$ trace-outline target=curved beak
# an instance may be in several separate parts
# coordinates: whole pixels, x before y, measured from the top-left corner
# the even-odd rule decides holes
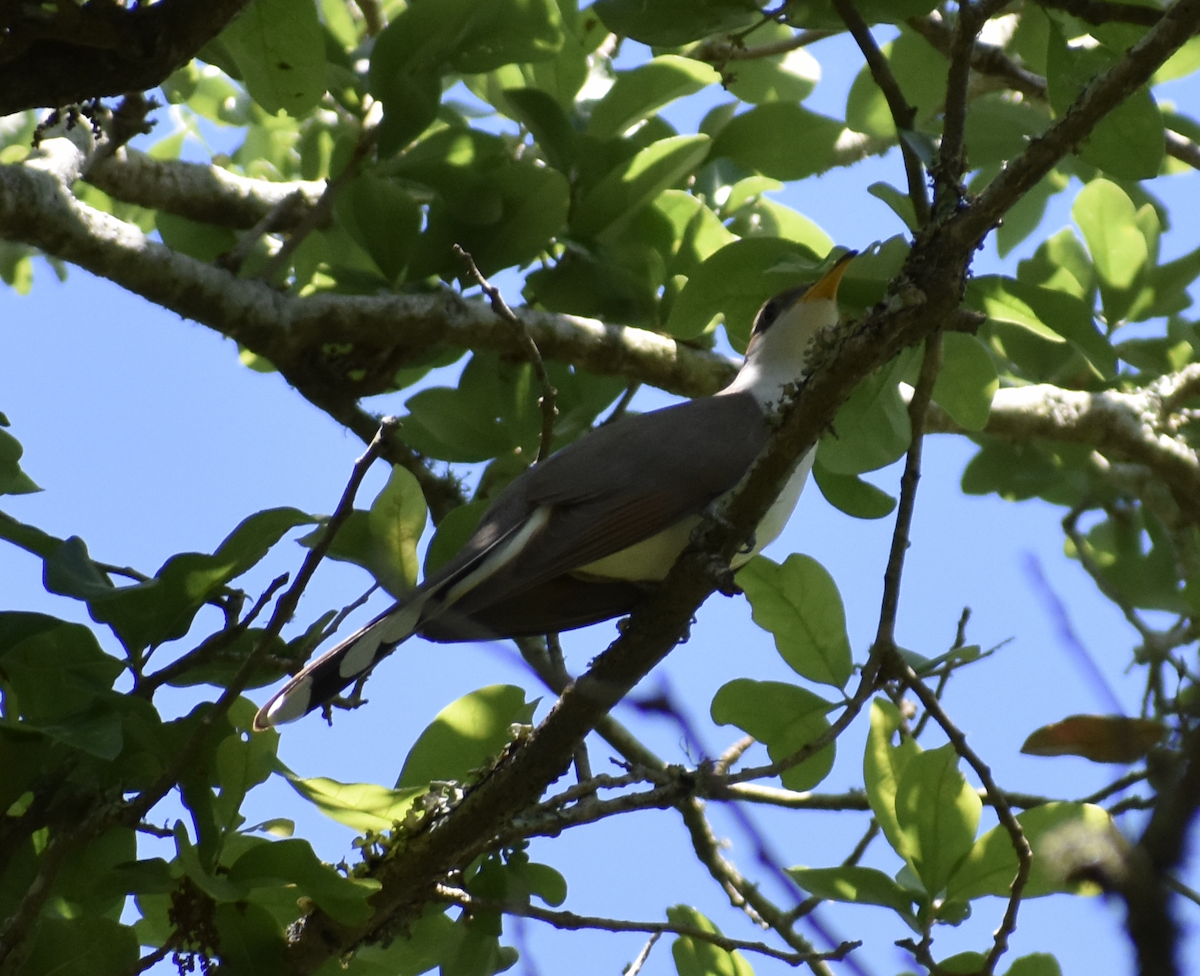
[[[808,302],[820,300],[836,300],[839,284],[852,259],[857,256],[857,251],[851,250],[842,255],[829,270],[815,283],[807,289],[801,297],[801,301]]]

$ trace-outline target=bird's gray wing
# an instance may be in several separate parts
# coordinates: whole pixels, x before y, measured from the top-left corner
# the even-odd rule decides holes
[[[549,509],[547,521],[502,574],[478,584],[455,605],[467,613],[621,551],[698,512],[738,484],[767,442],[771,433],[753,396],[738,394],[690,401],[650,413],[634,416],[590,433],[519,477],[509,488],[526,512]]]

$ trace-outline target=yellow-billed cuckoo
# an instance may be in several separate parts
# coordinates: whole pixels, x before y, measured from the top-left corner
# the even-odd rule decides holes
[[[743,365],[733,381],[717,394],[627,418],[594,430],[521,474],[496,498],[461,551],[400,602],[303,669],[259,710],[254,723],[259,730],[290,721],[326,704],[414,633],[440,643],[533,635],[581,627],[630,612],[651,586],[663,579],[687,544],[705,509],[739,484],[771,437],[770,419],[786,389],[804,376],[808,342],[818,330],[837,322],[836,290],[854,252],[848,252],[817,283],[788,290],[767,301],[757,314]],[[778,536],[795,506],[814,459],[811,449],[800,461],[781,494],[756,529],[751,547],[734,559],[735,568]]]

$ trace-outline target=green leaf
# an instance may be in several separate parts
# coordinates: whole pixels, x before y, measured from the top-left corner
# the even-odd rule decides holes
[[[964,138],[970,167],[977,168],[1003,164],[1020,155],[1028,145],[1030,140],[1041,133],[1049,123],[1049,115],[1044,106],[1028,100],[1016,101],[1006,94],[992,93],[973,100],[965,121]]]
[[[915,234],[920,228],[916,218],[911,198],[907,194],[884,182],[876,182],[867,187],[867,193],[883,201],[905,224],[908,229]]]
[[[993,321],[1009,323],[1025,329],[1043,339],[1053,343],[1061,343],[1066,340],[1040,318],[1029,303],[1022,299],[1026,296],[1018,294],[1015,280],[996,275],[974,277],[967,284],[966,304],[975,310],[984,312]]]
[[[1136,208],[1125,192],[1117,185],[1107,180],[1096,179],[1086,185],[1077,196],[1072,208],[1072,216],[1082,232],[1093,262],[1102,283],[1120,291],[1130,288],[1146,264],[1149,256],[1146,240],[1138,223]]]
[[[461,937],[463,927],[457,926],[446,914],[446,905],[431,905],[426,908],[424,914],[408,927],[405,932],[396,934],[386,942],[360,946],[355,951],[350,967],[353,976],[417,976],[439,965]],[[339,956],[332,956],[316,971],[315,976],[344,976],[347,966]]]
[[[368,522],[372,543],[373,563],[376,577],[389,593],[399,599],[415,586],[419,568],[417,546],[426,524],[428,511],[422,491],[414,475],[401,465],[394,465],[387,484],[373,502],[368,515]]]
[[[876,519],[885,517],[894,510],[898,500],[886,492],[854,475],[845,475],[832,472],[819,463],[813,465],[813,477],[826,500],[840,510],[853,517],[863,519]]]
[[[998,376],[992,358],[980,342],[972,336],[962,333],[948,332],[943,337],[943,365],[934,385],[933,398],[955,421],[968,430],[979,431],[986,426],[993,398],[999,386]]]
[[[226,29],[221,36],[236,61],[251,97],[271,115],[283,110],[296,119],[315,107],[325,91],[326,67],[323,32],[313,0],[254,0]]]
[[[1154,178],[1159,173],[1165,153],[1165,133],[1162,115],[1148,89],[1143,88],[1134,92],[1098,122],[1079,151],[1080,158],[1115,177],[1133,180]],[[1058,24],[1051,22],[1047,52],[1047,83],[1049,100],[1056,114],[1062,116],[1087,85],[1117,62],[1118,56],[1104,46],[1070,47]]]
[[[478,462],[520,451],[535,457],[541,421],[533,372],[529,364],[501,361],[495,353],[475,352],[463,371],[457,388],[434,387],[423,390],[405,401],[410,414],[402,418],[406,442],[415,449],[440,459],[464,462]]]
[[[778,101],[762,104],[733,118],[721,131],[712,147],[712,158],[726,157],[745,169],[784,181],[798,180],[830,170],[837,162],[836,144],[845,128],[841,122],[810,111],[794,103]]]
[[[816,560],[802,554],[791,554],[781,566],[764,556],[756,556],[739,571],[737,578],[751,604],[754,622],[773,634],[777,650],[793,670],[810,680],[842,688],[854,670],[847,632],[843,604],[833,578]]]
[[[473,771],[484,766],[512,740],[512,725],[529,723],[537,702],[526,702],[522,688],[506,685],[491,685],[466,695],[445,707],[422,733],[409,752],[397,783],[397,788],[421,786],[436,780],[469,781]]]
[[[1009,501],[1018,501],[1040,496],[1054,504],[1074,505],[1090,494],[1089,482],[1084,473],[1067,462],[1071,459],[1062,453],[1053,453],[1036,443],[1007,444],[997,441],[988,441],[968,464],[962,476],[961,486],[964,493],[980,495],[992,492]]]
[[[911,427],[907,407],[897,387],[911,359],[910,352],[903,352],[886,366],[865,378],[839,410],[831,432],[824,435],[819,443],[818,459],[827,470],[840,474],[854,475],[884,467],[900,458],[907,451],[911,438]]]
[[[773,200],[761,196],[735,213],[728,229],[734,234],[744,238],[753,237],[782,238],[802,245],[815,254],[827,254],[833,249],[834,243],[831,237],[816,223],[802,214]]]
[[[257,974],[277,973],[283,971],[287,945],[282,925],[264,907],[251,903],[223,903],[216,906],[214,919],[221,952],[222,965],[231,972]]]
[[[755,976],[752,968],[739,951],[729,952],[710,943],[685,936],[678,936],[672,944],[672,954],[679,976]],[[667,909],[667,920],[676,926],[686,926],[716,935],[721,934],[719,929],[706,917],[690,906],[677,905]]]
[[[907,833],[901,828],[897,813],[896,804],[899,782],[911,760],[922,752],[919,745],[908,736],[902,736],[899,746],[891,743],[902,725],[902,719],[898,709],[889,701],[880,698],[873,702],[870,715],[870,728],[864,756],[864,784],[872,811],[890,845],[897,854],[906,860],[910,859],[913,845]]]
[[[720,74],[710,66],[696,60],[672,55],[661,55],[631,70],[617,72],[615,83],[593,109],[587,128],[589,134],[602,139],[618,137],[674,100],[692,94],[720,81]]]
[[[652,5],[640,0],[598,0],[590,9],[600,16],[610,31],[653,46],[673,47],[717,33],[747,25],[760,16],[759,5],[751,0],[657,0]]]
[[[434,190],[426,216],[427,223],[416,243],[406,275],[410,280],[435,274],[469,281],[469,271],[451,249],[455,243],[469,251],[482,272],[489,275],[509,265],[526,263],[550,246],[550,239],[562,230],[567,218],[570,190],[564,175],[532,158],[515,158],[502,139],[458,124],[434,130],[387,167],[390,175]]]
[[[135,969],[138,962],[138,941],[133,929],[107,917],[86,916],[75,918],[57,918],[43,914],[26,944],[26,954],[18,971],[23,976],[120,976]]]
[[[914,893],[906,889],[879,870],[858,866],[841,866],[830,868],[816,869],[797,867],[789,868],[785,871],[800,887],[819,898],[842,902],[877,905],[893,909],[910,925],[917,926],[913,913]]]
[[[694,271],[673,306],[665,329],[674,337],[686,339],[702,335],[718,315],[722,316],[732,345],[742,351],[746,348],[754,318],[764,301],[783,290],[818,277],[820,257],[802,244],[776,238],[759,237],[733,241],[712,254]]]
[[[515,119],[529,130],[551,166],[561,171],[569,171],[575,160],[577,152],[576,132],[562,107],[554,97],[536,88],[516,88],[503,91]]]
[[[1034,953],[1019,958],[1013,961],[1005,976],[1062,976],[1061,968],[1054,956],[1044,953]]]
[[[164,244],[177,251],[204,263],[212,263],[221,255],[230,251],[237,245],[238,239],[231,229],[195,221],[160,210],[155,212],[155,225]]]
[[[1090,295],[1094,295],[1096,284],[1095,270],[1087,251],[1071,227],[1067,227],[1042,242],[1032,258],[1020,261],[1018,265],[1018,280],[1069,294],[1084,301],[1091,307]]]
[[[906,840],[909,861],[929,893],[934,896],[939,893],[972,848],[983,803],[958,769],[958,756],[951,744],[911,756],[898,782],[895,799],[897,822]]]
[[[171,556],[152,580],[127,587],[97,588],[79,595],[88,600],[93,618],[113,626],[125,647],[133,651],[186,635],[196,613],[208,598],[257,564],[290,529],[316,521],[313,517],[292,508],[278,508],[261,511],[244,519],[211,555],[188,553]]]
[[[424,570],[426,576],[435,571],[456,554],[473,533],[480,519],[490,504],[491,499],[476,499],[464,505],[457,506],[443,517],[426,551]]]
[[[310,898],[334,919],[346,925],[361,925],[371,917],[372,911],[366,899],[380,887],[380,883],[372,879],[347,878],[318,859],[307,840],[294,839],[256,844],[240,856],[229,869],[229,880],[250,890],[295,885],[295,896]]]
[[[751,104],[760,104],[773,101],[800,103],[811,94],[821,77],[820,63],[805,48],[796,48],[782,53],[757,57],[730,64],[732,80],[725,85],[728,91],[742,101]],[[791,26],[769,21],[743,38],[747,47],[757,48],[776,42],[785,42],[795,36]]]
[[[388,282],[400,281],[406,269],[421,229],[422,213],[419,203],[412,195],[394,181],[380,178],[365,171],[351,181],[339,193],[335,204],[339,218],[346,230],[369,255]]]
[[[113,881],[112,873],[118,866],[136,860],[137,839],[133,829],[115,826],[82,847],[73,849],[72,856],[65,860],[54,882],[54,897],[68,901],[75,913],[97,916],[121,911],[127,893]]]
[[[22,717],[22,723],[74,748],[80,749],[104,760],[113,760],[123,747],[120,715],[115,706],[120,697],[112,693],[112,684],[123,669],[120,662],[102,652],[92,632],[81,625],[71,624],[38,613],[0,612],[0,664],[5,678],[7,710]]]
[[[992,321],[1015,325],[1041,339],[1059,345],[1066,339],[1104,379],[1116,376],[1116,354],[1109,342],[1096,328],[1091,309],[1084,301],[1067,292],[999,276],[980,276],[968,282],[966,300],[969,307],[985,312]]]
[[[826,715],[835,705],[800,687],[782,682],[736,679],[722,686],[714,697],[711,707],[711,716],[718,725],[734,725],[767,746],[772,762],[785,760],[822,734],[830,727]],[[780,774],[784,787],[798,791],[811,790],[829,774],[835,758],[835,746],[831,743],[812,756]]]
[[[1077,873],[1080,867],[1121,863],[1126,845],[1106,811],[1096,805],[1064,802],[1054,802],[1026,810],[1016,818],[1035,854],[1023,897],[1037,897],[1060,892],[1091,894],[1098,893],[1098,885]],[[947,883],[947,898],[966,901],[986,894],[1008,898],[1017,870],[1017,860],[1010,834],[1001,824],[979,838]]]
[[[703,135],[669,137],[655,142],[609,172],[581,199],[572,216],[571,231],[583,237],[595,237],[603,241],[611,241],[638,209],[655,198],[664,190],[691,174],[708,153],[710,139]]]
[[[396,822],[405,820],[418,798],[429,790],[425,785],[392,790],[378,785],[365,783],[342,783],[326,777],[302,778],[286,773],[287,780],[300,795],[311,802],[326,816],[361,833],[369,831],[379,832],[391,830]]]
[[[1069,184],[1069,178],[1055,168],[1028,191],[1007,211],[997,232],[997,249],[1001,257],[1005,257],[1039,227],[1045,215],[1050,197],[1064,190]]]

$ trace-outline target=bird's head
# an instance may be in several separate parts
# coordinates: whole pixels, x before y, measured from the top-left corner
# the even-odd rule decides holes
[[[824,275],[814,283],[791,288],[774,296],[763,305],[756,316],[742,368],[731,384],[721,393],[752,392],[765,407],[775,406],[786,387],[802,378],[806,370],[806,350],[813,336],[822,329],[838,321],[837,291],[841,280],[857,252],[849,251],[840,257]]]

